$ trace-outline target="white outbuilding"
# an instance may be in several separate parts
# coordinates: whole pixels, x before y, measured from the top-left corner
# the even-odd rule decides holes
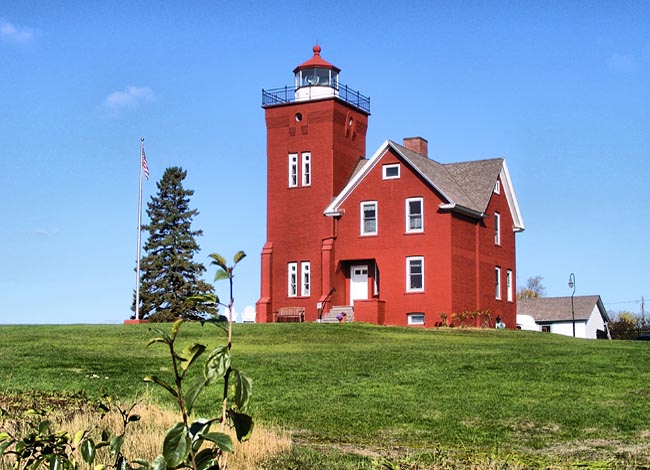
[[[560,297],[545,298],[523,299],[517,300],[517,323],[521,330],[533,330],[591,339],[601,338],[606,339],[610,338],[608,327],[609,319],[605,308],[599,295],[592,295],[588,296]]]

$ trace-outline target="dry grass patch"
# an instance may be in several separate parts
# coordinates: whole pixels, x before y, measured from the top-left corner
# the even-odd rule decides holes
[[[179,419],[176,413],[145,402],[135,405],[132,413],[139,415],[141,419],[128,425],[122,452],[129,460],[139,458],[151,461],[162,452],[162,442],[167,429]],[[250,440],[242,444],[237,441],[233,431],[232,435],[236,450],[228,456],[228,467],[233,470],[254,470],[260,468],[260,463],[279,452],[289,452],[292,444],[289,434],[278,429],[256,426]],[[46,416],[52,423],[52,430],[65,431],[72,437],[79,430],[91,430],[91,436],[97,436],[94,440],[99,442],[102,429],[110,429],[114,436],[122,433],[122,418],[116,409],[103,416],[88,405],[81,405],[76,403],[73,410],[64,408],[54,409]],[[20,436],[28,429],[27,422],[20,417],[23,410],[12,409],[10,413],[13,417],[4,419],[0,425],[0,429],[8,431],[14,435]],[[96,464],[111,464],[108,448],[97,449]],[[11,468],[11,459],[4,458],[0,460],[0,468]],[[73,455],[78,462],[84,462],[78,450]],[[0,404],[7,401],[0,399]],[[82,464],[81,469],[87,468]]]

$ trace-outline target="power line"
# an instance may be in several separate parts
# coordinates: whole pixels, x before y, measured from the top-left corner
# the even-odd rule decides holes
[[[615,302],[609,302],[603,304],[605,305],[612,305],[629,304],[633,303],[638,304],[642,301],[640,299],[638,300],[623,301]]]

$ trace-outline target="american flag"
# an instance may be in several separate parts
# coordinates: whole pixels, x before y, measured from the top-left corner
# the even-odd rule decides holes
[[[149,178],[149,170],[145,153],[144,148],[144,146],[142,146],[141,157],[141,163],[144,173],[145,176],[148,181]]]

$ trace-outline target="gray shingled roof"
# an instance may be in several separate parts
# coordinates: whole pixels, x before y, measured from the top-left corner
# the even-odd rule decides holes
[[[486,211],[489,201],[493,193],[495,184],[503,166],[504,159],[499,158],[447,164],[443,165],[465,191],[481,213]]]
[[[521,299],[517,300],[517,314],[531,315],[537,323],[544,322],[572,321],[571,296],[563,297],[527,299]],[[582,321],[588,320],[596,306],[600,304],[601,314],[605,316],[604,320],[608,321],[606,312],[598,295],[591,295],[587,296],[574,296],[574,305],[575,319]]]
[[[420,171],[453,203],[480,213],[485,212],[504,161],[502,158],[482,160],[448,164],[442,164],[417,153],[391,141],[394,146]]]

